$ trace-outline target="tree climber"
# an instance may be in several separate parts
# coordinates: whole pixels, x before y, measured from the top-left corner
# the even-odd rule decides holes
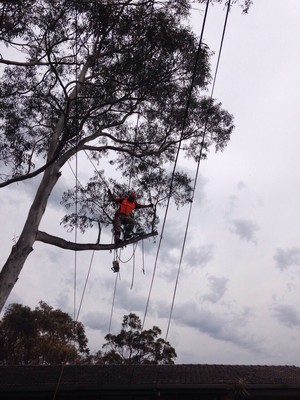
[[[119,204],[119,207],[115,214],[113,223],[114,227],[114,236],[115,244],[119,244],[121,241],[120,237],[121,235],[121,228],[123,224],[125,228],[124,236],[124,240],[129,239],[133,234],[133,229],[135,224],[135,220],[133,216],[133,210],[143,208],[153,207],[153,204],[145,205],[141,204],[136,201],[136,196],[135,192],[131,192],[128,196],[122,197],[117,197],[110,192],[109,190],[109,194],[111,198],[115,203]]]

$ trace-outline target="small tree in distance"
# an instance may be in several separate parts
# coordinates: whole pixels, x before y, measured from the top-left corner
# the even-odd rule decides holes
[[[108,351],[104,352],[98,352],[95,358],[95,363],[104,364],[173,364],[177,356],[175,350],[168,341],[158,337],[161,335],[161,329],[154,325],[152,329],[142,330],[142,325],[139,317],[133,313],[128,314],[123,317],[122,329],[120,333],[116,335],[110,333],[105,336],[107,342],[102,347]]]

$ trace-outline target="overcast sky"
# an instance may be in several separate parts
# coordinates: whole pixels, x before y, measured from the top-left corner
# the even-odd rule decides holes
[[[178,284],[168,338],[178,353],[177,363],[244,364],[299,365],[300,335],[300,234],[300,187],[299,151],[300,147],[300,73],[300,0],[255,0],[248,15],[243,15],[237,6],[230,12],[214,95],[235,118],[235,128],[231,140],[223,153],[211,152],[208,159],[201,164],[195,199]],[[109,327],[115,284],[116,290],[111,329],[112,333],[119,333],[123,315],[134,312],[143,320],[147,303],[158,242],[146,241],[144,263],[140,244],[135,253],[135,272],[133,277],[133,259],[122,264],[119,279],[111,270],[113,254],[106,252],[95,253],[88,282],[78,319],[84,323],[91,350],[100,350]],[[92,253],[77,253],[76,287],[74,283],[75,254],[37,242],[7,303],[18,302],[34,308],[41,299],[55,308],[60,308],[74,316],[74,288],[76,288],[75,304],[77,313]],[[165,337],[172,303],[188,209],[178,211],[171,206],[162,242],[144,327],[160,326]],[[5,262],[15,238],[19,234],[36,187],[36,181],[16,184],[1,190],[1,266]],[[72,174],[68,173],[60,181],[51,198],[40,229],[72,239],[59,224],[64,211],[59,204],[65,185],[74,186]],[[225,16],[224,7],[219,5],[209,9],[204,41],[217,53]],[[201,29],[203,13],[194,9],[193,24],[198,35]],[[120,254],[123,261],[130,259],[132,252],[132,246]],[[112,233],[108,230],[101,236],[104,243],[110,243]],[[193,177],[197,166],[183,162]],[[93,232],[84,236],[85,241],[94,240],[96,234]],[[85,168],[81,177],[92,172]]]

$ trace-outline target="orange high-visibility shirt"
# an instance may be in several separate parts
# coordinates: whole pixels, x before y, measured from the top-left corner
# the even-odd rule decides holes
[[[124,198],[120,204],[120,206],[118,212],[127,215],[125,216],[129,216],[131,213],[136,207],[136,201],[130,202],[125,198],[125,200]]]

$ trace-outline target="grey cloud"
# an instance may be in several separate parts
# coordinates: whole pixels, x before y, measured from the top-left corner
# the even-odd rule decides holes
[[[283,270],[293,265],[297,265],[298,267],[300,264],[300,248],[298,248],[294,247],[294,248],[283,249],[281,248],[277,248],[276,253],[274,256],[275,262],[276,260],[276,266],[281,270]]]
[[[228,200],[228,208],[225,212],[224,215],[227,220],[234,211],[236,207],[237,200],[238,200],[237,196],[233,195],[231,195]]]
[[[64,290],[60,292],[55,301],[57,305],[57,309],[58,308],[63,310],[73,317],[74,313],[74,310],[72,310],[72,307],[70,303],[70,293],[66,290]]]
[[[194,203],[198,205],[202,204],[203,200],[206,198],[206,194],[205,190],[208,183],[208,179],[202,175],[200,174],[198,178],[197,185],[194,195],[194,200],[193,198]],[[194,176],[194,172],[190,175]]]
[[[128,314],[128,310],[130,310],[140,315],[144,313],[145,307],[145,295],[140,295],[136,292],[133,297],[133,293],[131,289],[130,291],[130,285],[119,285],[115,301],[115,306],[125,310],[124,314]]]
[[[87,327],[91,329],[100,330],[105,333],[108,332],[109,316],[109,314],[95,312],[91,312],[84,315],[82,319],[83,324]]]
[[[227,278],[221,277],[219,278],[214,276],[210,276],[209,278],[208,276],[209,285],[211,290],[210,293],[206,294],[200,298],[204,301],[207,301],[212,303],[216,303],[217,302],[222,298],[225,293],[227,289],[226,287],[228,280]]]
[[[61,203],[63,195],[63,193],[72,187],[68,186],[66,181],[62,175],[53,189],[49,198],[49,205],[55,209],[61,209],[63,213],[67,213],[67,209],[62,206]],[[75,186],[75,185],[76,184],[72,185]]]
[[[66,182],[63,176],[61,176],[61,177],[56,184],[53,189],[49,197],[48,202],[48,207],[49,205],[55,209],[59,209],[63,207],[60,204],[62,197],[64,191],[67,190]],[[28,196],[33,200],[39,185],[40,184],[41,176],[37,176],[37,177],[30,179],[20,183],[20,188],[22,192]]]
[[[229,342],[239,347],[253,351],[263,351],[261,344],[262,339],[248,334],[241,330],[244,326],[251,315],[249,312],[238,314],[231,314],[230,318],[211,311],[207,309],[199,308],[197,304],[190,302],[189,302],[176,306],[172,319],[181,325],[190,327],[208,335],[214,339]],[[170,311],[164,303],[160,302],[157,306],[158,313],[160,317],[168,318]]]
[[[191,247],[185,250],[183,257],[183,261],[188,267],[193,268],[203,268],[213,257],[213,250],[214,246],[212,244],[196,247]],[[165,279],[173,281],[177,275],[179,266],[180,259],[180,255],[181,247],[177,249],[165,249],[163,253],[163,257],[160,257],[159,261],[165,268],[167,265],[167,268],[160,269],[160,275],[164,277]],[[188,273],[188,268],[186,268],[181,270],[181,273]]]
[[[245,189],[247,186],[244,181],[239,181],[237,185],[238,189],[241,190]]]
[[[276,319],[282,324],[288,327],[292,327],[292,328],[300,325],[300,315],[295,306],[291,305],[275,305],[277,306],[273,306],[273,312]]]
[[[9,297],[5,303],[3,308],[0,314],[0,317],[2,313],[4,316],[4,314],[7,308],[10,304],[16,303],[20,304],[24,304],[24,299],[20,298],[22,297],[20,296],[14,292],[12,292],[12,293]]]
[[[259,230],[259,227],[251,221],[250,220],[242,219],[237,219],[235,220],[231,220],[231,229],[230,227],[231,232],[235,234],[240,237],[240,239],[256,244],[255,232]]]
[[[184,236],[183,224],[179,223],[179,221],[175,221],[173,222],[169,222],[166,226],[165,231],[163,235],[163,241],[164,247],[170,248],[171,247],[175,248],[179,248],[181,243]]]
[[[164,278],[167,282],[174,282],[176,279],[177,274],[178,276],[178,271],[179,263],[177,259],[172,266],[171,264],[166,268],[160,269],[159,272],[160,276]],[[167,265],[165,264],[161,265],[164,267]]]
[[[202,246],[189,248],[188,251],[185,252],[184,257],[184,261],[188,263],[191,267],[202,267],[206,264],[212,259],[213,259],[213,253],[214,247],[211,243],[207,245]]]
[[[178,263],[180,254],[181,246],[182,248],[183,232],[182,225],[177,222],[179,221],[172,221],[167,224],[162,240],[159,255],[159,261],[166,265],[171,266]]]
[[[235,209],[238,199],[238,197],[234,195],[231,195],[229,198],[229,205],[231,212],[234,208]]]

